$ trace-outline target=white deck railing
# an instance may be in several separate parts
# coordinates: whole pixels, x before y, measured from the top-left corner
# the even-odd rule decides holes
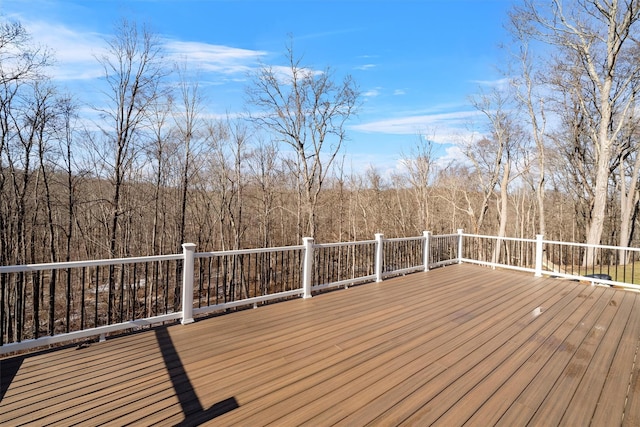
[[[380,233],[372,240],[315,245],[313,239],[305,238],[302,245],[285,247],[197,253],[195,244],[183,244],[183,254],[157,256],[0,267],[0,355],[36,347],[96,337],[103,339],[110,333],[139,329],[164,322],[180,320],[183,324],[192,323],[194,317],[244,306],[253,306],[296,297],[310,298],[315,292],[362,283],[382,280],[389,277],[461,262],[531,272],[537,276],[548,275],[640,290],[635,277],[635,262],[640,256],[640,249],[595,245],[598,263],[585,263],[583,258],[587,245],[543,240],[542,235],[530,240],[465,234],[460,229],[457,234],[431,235],[428,231],[417,237],[386,239]]]

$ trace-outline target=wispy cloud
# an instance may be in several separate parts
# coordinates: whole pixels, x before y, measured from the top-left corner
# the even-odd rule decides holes
[[[189,63],[194,63],[200,70],[225,74],[243,74],[255,67],[260,58],[266,56],[267,52],[255,50],[244,49],[220,45],[216,45],[198,42],[167,40],[165,43],[165,48],[170,58],[179,62],[188,59]]]
[[[20,19],[23,24],[34,40],[51,50],[55,58],[55,65],[53,69],[53,77],[58,80],[85,80],[97,78],[102,75],[102,70],[96,58],[104,54],[106,47],[106,40],[111,36],[92,32],[77,30],[61,24],[42,21],[32,21]],[[238,48],[197,42],[162,39],[162,43],[169,60],[180,62],[187,61],[203,72],[209,72],[223,74],[227,76],[236,75],[243,75],[258,64],[259,59],[268,54],[263,51]]]
[[[93,32],[80,32],[63,25],[41,21],[34,21],[22,20],[23,24],[34,40],[50,49],[55,57],[55,64],[53,68],[53,77],[59,80],[81,80],[97,78],[101,75],[101,68],[95,58],[104,52],[104,35]]]
[[[393,94],[397,96],[404,95],[406,94],[405,90],[403,89],[396,89]]]
[[[511,81],[509,78],[501,78],[503,79],[491,80],[475,80],[471,82],[474,83],[481,87],[485,87],[501,89],[505,89],[510,85]]]
[[[431,139],[435,142],[440,143],[453,143],[472,138],[475,134],[471,126],[480,114],[476,111],[470,111],[461,111],[442,113],[411,115],[378,120],[352,126],[351,130],[368,133],[377,133],[397,135],[406,135],[423,133],[428,131]]]
[[[376,67],[376,64],[372,64],[368,63],[370,64],[365,64],[360,66],[356,66],[355,69],[357,70],[361,70],[365,71]]]
[[[362,93],[362,96],[367,98],[376,97],[380,95],[382,87],[377,87],[368,90]]]

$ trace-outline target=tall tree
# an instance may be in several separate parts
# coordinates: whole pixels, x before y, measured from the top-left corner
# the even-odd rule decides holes
[[[259,247],[271,247],[274,240],[274,220],[274,212],[277,208],[276,203],[276,198],[279,185],[283,184],[282,171],[277,144],[272,141],[267,142],[260,142],[254,149],[251,156],[249,156],[248,166],[250,173],[251,180],[257,188],[257,217],[260,224],[259,231],[259,237],[257,240]]]
[[[108,243],[109,256],[118,256],[118,232],[119,220],[123,212],[122,199],[126,176],[134,165],[140,149],[140,133],[147,122],[151,108],[159,93],[159,84],[166,71],[163,65],[161,46],[156,36],[144,27],[140,28],[136,23],[123,20],[116,29],[115,35],[107,43],[107,52],[98,59],[103,68],[103,74],[107,87],[105,94],[107,98],[106,105],[98,108],[104,122],[100,124],[105,142],[103,149],[111,159],[105,158],[109,165],[113,193],[110,200],[111,207]]]
[[[178,67],[179,82],[178,87],[179,93],[178,97],[179,103],[178,108],[175,112],[174,117],[178,132],[177,133],[183,153],[183,162],[180,187],[181,195],[179,221],[179,234],[178,240],[179,244],[185,243],[185,233],[187,214],[187,203],[194,159],[198,154],[198,143],[201,142],[200,136],[202,124],[201,121],[202,99],[197,78],[190,78],[185,64]]]
[[[359,93],[356,85],[351,76],[346,76],[340,83],[333,80],[333,72],[328,68],[323,71],[316,71],[301,64],[301,60],[295,56],[292,44],[287,47],[286,55],[287,63],[286,70],[265,65],[254,75],[253,83],[248,89],[248,102],[259,109],[252,116],[252,120],[272,132],[277,140],[293,149],[294,157],[290,163],[300,189],[300,205],[304,212],[306,218],[303,223],[298,223],[298,235],[315,237],[318,200],[321,190],[333,163],[346,137],[345,123],[354,113]]]
[[[168,202],[166,194],[169,188],[170,160],[176,156],[177,143],[173,142],[175,130],[169,123],[170,114],[173,107],[173,99],[170,95],[158,99],[151,108],[151,127],[152,139],[147,147],[147,155],[150,160],[153,173],[152,181],[153,185],[153,213],[150,248],[149,252],[154,255],[162,254],[167,249],[165,245],[167,234],[167,206]]]
[[[579,105],[586,120],[582,123],[594,148],[595,160],[595,180],[589,220],[586,231],[587,244],[595,245],[600,243],[605,220],[611,166],[616,152],[615,145],[625,125],[640,75],[640,62],[634,52],[637,48],[636,35],[639,29],[640,11],[640,0],[588,0],[567,2],[560,0],[545,2],[534,0],[525,0],[522,7],[516,9],[516,15],[522,27],[534,38],[557,50],[555,57],[556,67],[569,77],[563,81],[564,88],[579,95]],[[595,250],[591,247],[585,254],[585,264],[596,261]]]
[[[635,108],[631,108],[629,111],[630,116],[624,129],[621,135],[618,175],[617,179],[620,202],[620,228],[619,233],[618,246],[623,247],[629,247],[633,233],[633,228],[640,201],[640,153],[637,148],[638,146],[638,130],[637,119],[635,119]],[[621,264],[626,264],[630,254],[621,249],[618,262]]]
[[[536,196],[538,212],[538,227],[537,234],[546,235],[546,213],[545,204],[547,169],[546,154],[547,134],[547,114],[545,106],[545,83],[544,74],[539,72],[538,67],[543,68],[541,57],[532,58],[533,53],[530,47],[530,40],[525,29],[521,28],[519,21],[515,18],[511,27],[517,43],[518,52],[516,56],[520,71],[518,76],[511,80],[515,88],[515,94],[517,99],[522,105],[526,113],[530,134],[535,144],[535,154],[536,164],[535,171],[536,179],[534,185]]]
[[[432,153],[434,144],[423,135],[418,135],[418,139],[412,151],[407,155],[403,155],[401,162],[406,170],[408,181],[411,185],[418,211],[418,227],[423,230],[427,230],[430,225],[429,210],[429,198],[431,191],[431,180],[432,182],[435,166],[435,160]]]

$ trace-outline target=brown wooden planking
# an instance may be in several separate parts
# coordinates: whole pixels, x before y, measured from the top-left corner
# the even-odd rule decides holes
[[[517,398],[516,403],[506,411],[500,419],[498,425],[513,425],[517,423],[525,424],[530,421],[550,394],[554,392],[556,382],[561,381],[563,374],[567,369],[574,355],[579,350],[586,351],[580,347],[603,309],[607,306],[612,295],[611,291],[604,292],[602,287],[596,289],[602,292],[598,295],[591,295],[587,297],[583,294],[581,298],[585,305],[591,301],[596,303],[583,320],[571,322],[569,326],[572,328],[571,333],[558,345],[543,366],[525,387]],[[560,396],[560,400],[566,401],[567,396]],[[551,411],[555,408],[548,407]]]
[[[546,333],[545,329],[555,330],[553,322],[560,322],[561,316],[567,313],[566,307],[574,304],[576,299],[568,295],[552,305],[546,313],[554,314],[548,323],[534,321],[540,318],[532,318],[531,311],[536,308],[531,305],[521,320],[511,325],[500,334],[493,336],[472,352],[461,353],[454,364],[446,371],[437,377],[426,382],[421,383],[415,391],[415,395],[418,400],[411,405],[407,405],[410,400],[403,401],[391,410],[375,420],[384,423],[390,422],[397,424],[406,421],[413,423],[422,424],[422,419],[431,417],[427,409],[434,407],[428,403],[453,384],[460,386],[459,378],[467,373],[475,366],[481,363],[496,352],[501,351],[496,360],[490,359],[488,367],[492,368],[503,359],[504,353],[508,354],[537,334],[544,335]],[[467,387],[458,390],[460,396],[467,392]],[[479,371],[481,377],[483,371]]]
[[[435,398],[414,414],[411,419],[421,422],[433,422],[437,419],[440,423],[452,425],[462,424],[470,418],[478,407],[484,406],[491,395],[509,378],[514,378],[515,373],[528,361],[538,349],[555,348],[561,345],[569,331],[567,326],[571,323],[571,316],[579,320],[589,308],[582,304],[574,310],[569,318],[561,321],[562,317],[556,316],[557,322],[545,322],[542,328],[527,336],[520,333],[509,341],[510,345],[503,345],[460,377],[450,386],[446,388]],[[502,402],[514,399],[513,393],[508,393],[501,398]],[[534,321],[544,322],[543,313],[535,317]],[[431,410],[428,416],[421,416],[421,412],[426,412]],[[516,385],[515,389],[523,388],[522,383]],[[526,371],[535,367],[527,366]],[[493,407],[490,411],[495,412]]]
[[[615,350],[616,352],[605,378],[605,383],[603,386],[600,399],[592,419],[593,425],[603,425],[611,421],[612,414],[620,414],[624,412],[627,394],[629,390],[619,386],[631,380],[630,376],[634,363],[638,346],[638,337],[640,337],[640,294],[636,293],[629,293],[633,298],[633,306],[623,332],[623,336]]]
[[[591,357],[597,344],[594,340],[593,327],[600,321],[606,321],[607,313],[611,314],[611,301],[617,301],[621,294],[614,295],[615,300],[607,300],[603,298],[611,298],[614,291],[609,290],[600,298],[601,304],[607,301],[607,306],[602,313],[603,317],[592,316],[579,324],[527,387],[518,399],[519,405],[515,405],[507,411],[505,415],[499,422],[503,425],[514,425],[511,423],[528,421],[533,417],[543,417],[547,415],[558,423],[567,408],[568,402],[575,393],[575,383],[581,379],[584,372],[575,362],[586,357]],[[574,401],[582,411],[586,409],[580,401]],[[599,395],[600,390],[584,390]],[[553,396],[557,400],[557,404],[548,397]],[[544,380],[545,377],[553,378],[555,381]],[[590,408],[590,413],[593,413],[594,408]]]
[[[562,372],[537,409],[531,421],[535,426],[536,422],[549,422],[553,425],[559,424],[585,373],[600,343],[605,331],[609,326],[622,300],[623,294],[609,291],[599,299],[606,302],[603,310],[596,316],[590,318],[584,322],[584,327],[579,326],[574,330],[584,336],[582,341],[576,345],[575,351],[569,351],[570,358],[561,357],[555,358],[553,363],[557,363],[556,359],[562,359],[562,364],[567,362]],[[581,410],[585,410],[581,402],[577,402]],[[605,300],[605,295],[612,299]],[[609,303],[616,300],[615,305]],[[599,390],[593,392],[599,394]]]
[[[308,372],[310,368],[313,368],[311,367],[306,367],[305,372]],[[303,367],[304,369],[304,366]]]
[[[420,392],[421,387],[433,378],[426,377],[412,377],[404,383],[400,385],[399,394],[393,389],[386,391],[384,396],[390,406],[387,411],[379,415],[375,422],[382,422],[397,423],[405,419],[409,416],[424,403],[427,396]],[[474,337],[474,340],[464,344],[462,347],[455,349],[455,353],[451,354],[447,354],[448,365],[450,366],[462,360],[469,360],[468,357],[474,354],[479,348],[481,349],[485,342],[492,339],[497,335],[505,336],[505,330],[508,328],[516,330],[520,327],[516,325],[519,321],[515,320],[513,322],[500,324],[501,328],[496,331],[487,330],[484,334]],[[521,319],[527,318],[534,307],[530,306],[525,306],[525,308],[518,312]],[[547,295],[542,300],[547,298],[570,299],[574,298],[570,293],[564,296],[556,293]],[[432,390],[427,393],[434,397],[436,390]],[[350,421],[352,417],[345,419],[347,425]],[[502,306],[501,311],[510,308]],[[370,416],[371,412],[363,415]],[[439,380],[443,380],[442,376]]]
[[[476,401],[469,404],[475,411],[467,421],[471,425],[494,425],[511,405],[514,414],[523,414],[527,413],[519,403],[514,401],[522,391],[527,389],[535,378],[546,378],[542,371],[558,350],[567,350],[573,347],[571,335],[577,320],[563,322],[551,333],[547,336],[539,334],[523,345],[509,362],[495,371],[478,387],[461,399],[462,402],[472,399]],[[577,308],[571,316],[578,318],[591,306],[581,303],[578,311]],[[595,299],[581,298],[586,302],[596,303]],[[593,288],[595,292],[605,293],[603,288]],[[452,414],[448,414],[443,420],[451,419]],[[463,417],[462,411],[455,416]],[[581,296],[586,296],[582,291]],[[505,368],[509,369],[505,373]]]
[[[184,408],[190,408],[189,422],[206,422],[212,415],[209,408],[224,414],[212,421],[216,426],[237,422],[261,425],[271,420],[280,425],[345,419],[365,408],[380,412],[375,403],[386,402],[383,407],[392,408],[414,399],[413,414],[424,405],[417,383],[411,386],[412,373],[432,369],[430,376],[442,380],[442,373],[462,365],[450,358],[454,353],[459,361],[478,360],[474,366],[490,365],[491,355],[512,347],[501,326],[488,320],[493,316],[509,323],[506,311],[516,311],[515,300],[528,310],[545,299],[576,299],[571,289],[602,291],[570,281],[536,279],[519,273],[499,272],[468,265],[459,265],[324,294],[308,300],[296,300],[233,313],[183,326],[165,328],[175,350],[163,359],[154,330],[110,340],[82,350],[65,349],[25,358],[0,405],[0,423],[8,406],[29,420],[32,416],[14,403],[20,396],[29,398],[47,382],[51,404],[56,384],[68,384],[59,398],[61,411],[54,417],[44,417],[35,424],[56,421],[60,424],[83,422],[121,425],[129,422],[175,424],[185,419]],[[629,359],[637,346],[638,318],[632,314],[624,324],[619,309],[610,322],[625,330],[622,338],[609,337],[593,352],[594,371],[584,370],[584,383],[574,384],[576,397],[585,384],[603,383],[597,373],[607,366],[612,375],[600,386],[619,397],[621,386],[612,377],[622,378],[627,364],[626,387],[633,364]],[[492,400],[473,397],[477,391],[497,389],[519,367],[507,360],[485,373],[480,367],[458,371],[438,393],[456,409],[456,389],[460,394],[460,404],[485,405],[475,409],[480,413]],[[476,385],[465,392],[451,384],[469,374]],[[166,364],[182,368],[184,378],[172,384]],[[191,399],[178,400],[174,386],[191,385]],[[118,376],[119,366],[137,363],[137,369]],[[627,420],[637,419],[637,409],[632,402],[627,407]],[[84,384],[96,389],[72,392],[72,384]],[[504,341],[487,354],[487,344],[500,338]],[[618,341],[621,349],[603,351]],[[520,345],[512,354],[526,354]],[[395,378],[407,378],[390,386]],[[527,328],[517,322],[510,327]],[[64,368],[58,375],[56,366]]]
[[[622,425],[625,426],[640,426],[640,363],[637,353],[633,369],[629,379],[629,385],[627,398],[625,402],[625,408]]]
[[[97,344],[89,349],[82,349],[83,357],[78,359],[78,354],[72,350],[61,351],[57,353],[74,356],[67,364],[58,363],[58,373],[63,373],[64,369],[73,370],[75,374],[79,373],[78,366],[79,360],[83,364],[88,364],[93,365],[100,361],[100,365],[92,366],[91,370],[94,371],[102,365],[108,365],[109,357],[117,359],[120,359],[119,351],[125,351],[127,349],[111,347],[111,351],[106,356],[100,347],[103,344]],[[149,335],[135,335],[137,336],[124,337],[116,342],[136,340],[138,345],[135,349],[138,356],[144,355],[142,351],[145,345],[145,338],[149,338]],[[31,375],[37,378],[40,372],[34,372],[23,364],[21,378],[22,382]],[[151,339],[146,339],[146,342],[151,342],[151,350],[153,357],[157,357],[157,344],[151,335]],[[47,361],[44,363],[37,364],[45,368],[56,361],[50,358],[47,354],[42,360]],[[90,359],[89,354],[94,349],[94,357]],[[273,328],[276,335],[280,335],[277,328]],[[37,360],[35,357],[28,360]],[[228,317],[223,317],[219,319],[225,319]]]
[[[476,328],[462,331],[466,327],[449,318],[447,325],[440,330],[440,334],[432,339],[428,336],[423,334],[417,336],[413,348],[397,358],[390,361],[383,359],[379,361],[390,365],[398,360],[402,362],[397,366],[373,366],[371,374],[359,378],[357,382],[351,382],[341,386],[338,393],[334,392],[325,399],[317,399],[305,407],[305,413],[309,412],[310,407],[319,406],[318,415],[311,419],[298,419],[282,418],[286,425],[289,420],[297,422],[305,421],[310,425],[327,425],[341,420],[367,403],[372,405],[379,411],[385,404],[381,401],[375,401],[384,392],[385,388],[396,386],[414,375],[426,375],[425,365],[434,365],[435,371],[431,370],[431,375],[447,368],[441,359],[445,352],[472,339],[481,332],[491,327],[489,321],[496,323],[503,321],[509,322],[491,313],[486,319],[487,323],[473,323]],[[367,421],[362,419],[354,420],[353,418],[348,420],[347,424],[359,425]],[[367,414],[373,413],[365,407],[362,411]],[[449,342],[436,340],[448,337]],[[511,298],[512,306],[516,306],[515,300]],[[508,315],[503,311],[500,315]]]
[[[584,425],[590,423],[596,410],[600,403],[610,398],[603,390],[607,375],[610,372],[616,351],[620,347],[624,331],[634,305],[635,293],[626,293],[605,333],[601,330],[604,326],[599,322],[594,325],[594,332],[602,332],[600,342],[592,358],[589,362],[583,377],[574,394],[572,400],[568,405],[561,421],[562,424]],[[608,305],[618,301],[615,294]],[[622,417],[619,410],[617,413],[621,422]],[[577,351],[576,356],[582,354]],[[618,421],[612,419],[608,421]]]
[[[363,401],[357,402],[362,396],[354,396],[353,402],[357,405],[358,403],[362,406],[360,409],[352,408],[350,409],[356,411],[343,421],[346,425],[353,424],[362,424],[371,421],[372,414],[376,413],[373,408],[379,411],[384,407],[391,406],[400,399],[402,399],[402,395],[393,397],[393,392],[386,392],[380,396],[375,396],[374,400],[363,406]],[[399,373],[389,375],[386,379],[385,384],[390,390],[394,385],[398,390],[409,389],[408,385],[419,377],[418,376],[409,378],[402,376],[405,372],[397,372]],[[438,363],[445,369],[451,361],[450,357],[443,358],[443,354],[439,355],[436,353],[431,353],[430,363]],[[451,335],[456,335],[457,331],[455,329],[451,331]],[[434,343],[434,346],[441,350],[443,347]],[[383,387],[378,387],[378,392],[386,389]],[[509,324],[508,319],[502,323]],[[475,336],[479,331],[474,331]],[[479,330],[484,329],[481,325]],[[473,336],[468,339],[474,340]],[[469,341],[464,344],[470,344]],[[339,406],[344,407],[344,405]]]
[[[452,332],[450,327],[448,327],[448,320],[446,323],[446,329],[441,329],[439,333],[439,335],[445,334],[448,332]],[[261,420],[264,415],[265,414],[263,412],[258,410],[259,409],[255,409],[255,413],[258,414],[258,412],[261,418]],[[291,397],[296,398],[297,398],[297,395],[289,390],[290,394],[291,392]],[[304,385],[306,387],[313,385],[308,382],[310,381],[306,381]],[[455,338],[455,334],[451,333],[448,333],[447,336]],[[457,308],[458,307],[452,307],[451,309],[451,313],[454,313]],[[402,354],[404,349],[400,349],[399,354]],[[394,352],[389,352],[384,356],[389,357],[389,353],[393,353]],[[423,334],[422,333],[423,337],[421,338],[426,339],[427,337]],[[322,377],[320,377],[320,383],[322,386]],[[282,400],[281,396],[278,400]],[[394,349],[395,352],[399,349]],[[344,365],[339,367],[344,368]],[[238,421],[236,420],[234,419],[234,421]],[[330,367],[333,368],[333,366]],[[286,401],[285,404],[287,404]]]

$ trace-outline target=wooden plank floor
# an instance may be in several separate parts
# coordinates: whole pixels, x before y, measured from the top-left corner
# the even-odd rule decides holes
[[[640,337],[640,294],[557,279],[533,277],[524,273],[496,271],[471,265],[456,265],[319,295],[307,300],[299,299],[203,320],[190,325],[163,327],[94,344],[84,348],[68,348],[1,360],[0,425],[69,425],[267,425],[288,426],[433,425],[560,425],[581,426],[640,425],[640,371],[635,362]]]

